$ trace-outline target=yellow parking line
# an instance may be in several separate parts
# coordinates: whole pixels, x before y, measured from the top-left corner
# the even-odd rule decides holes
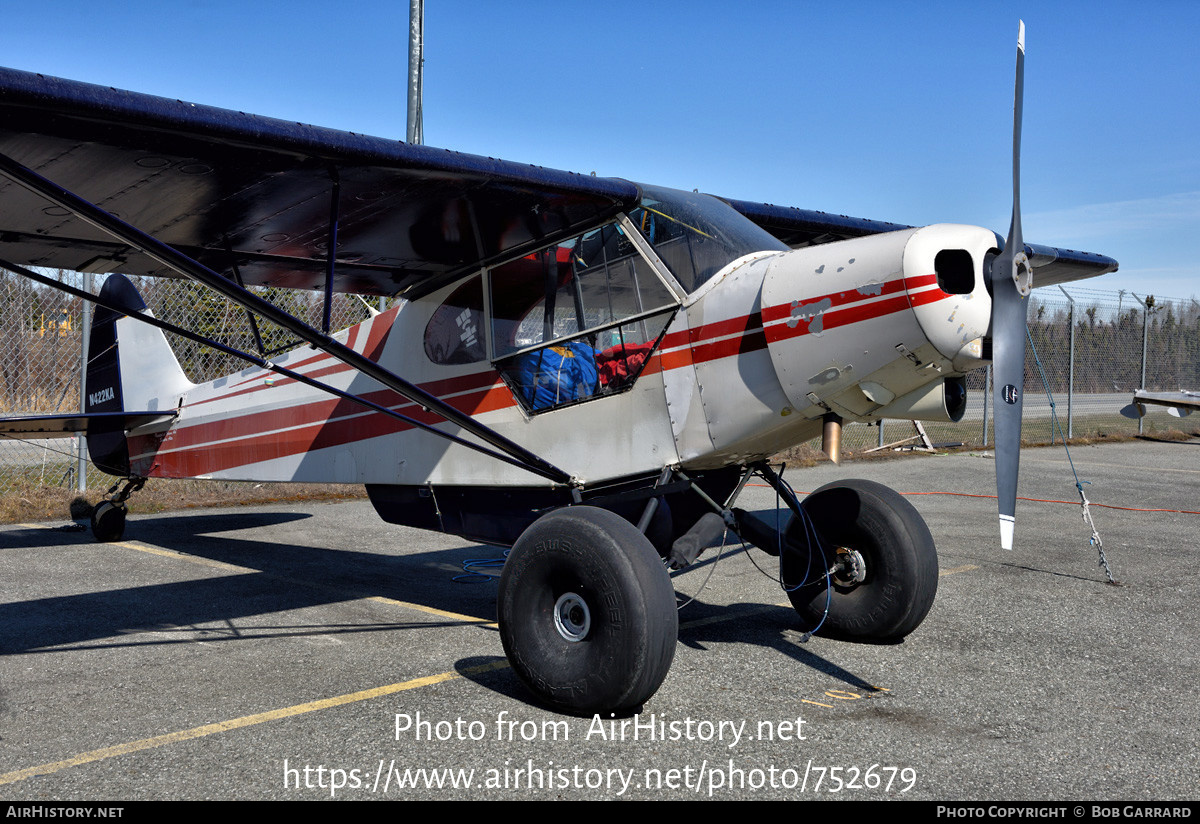
[[[246,567],[240,566],[197,556],[188,555],[171,550],[131,541],[120,541],[107,544],[111,546],[117,546],[137,551],[169,558],[208,567],[239,573],[253,573],[261,571]]]
[[[449,681],[466,676],[508,667],[507,661],[496,661],[458,671],[448,672],[366,690],[255,714],[82,753],[67,759],[11,772],[0,775],[0,785],[11,783],[35,776],[50,774],[71,767],[188,740],[344,705]]]
[[[476,617],[451,612],[382,596],[368,596],[367,600],[401,607],[414,610],[441,617],[481,626],[494,628],[498,626],[495,622],[489,622]]]
[[[51,774],[68,768],[167,745],[375,698],[445,682],[470,675],[507,668],[509,662],[501,660],[456,671],[447,672],[246,716],[89,751],[58,761],[0,774],[0,786],[36,776]],[[241,573],[259,571],[137,543],[124,541],[108,544],[170,558]],[[379,596],[366,596],[368,600],[399,606],[446,618],[494,628],[494,623],[484,624],[477,618]],[[681,623],[680,628],[690,628],[737,619],[775,608],[771,605]],[[293,582],[308,586],[314,586],[305,582]]]
[[[965,564],[960,566],[950,568],[939,571],[939,576],[943,577],[954,574],[979,569],[978,565],[969,564]]]
[[[330,591],[358,598],[413,610],[440,617],[486,627],[495,627],[497,624],[479,618],[381,596],[369,596],[359,592],[350,591],[314,584],[310,582],[270,575],[274,579],[284,581],[290,584],[326,591]],[[197,556],[189,555],[136,542],[123,541],[110,544],[138,551],[232,572],[268,574],[256,569],[234,565]]]

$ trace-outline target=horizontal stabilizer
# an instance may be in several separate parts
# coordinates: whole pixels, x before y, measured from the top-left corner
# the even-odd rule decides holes
[[[1126,417],[1136,418],[1146,415],[1146,404],[1152,404],[1167,407],[1168,414],[1180,418],[1185,417],[1200,408],[1200,393],[1191,391],[1169,392],[1148,392],[1144,390],[1137,390],[1134,394],[1132,403],[1122,408],[1119,412]]]
[[[98,423],[106,424],[108,429],[114,421],[122,421],[122,429],[127,432],[136,428],[173,419],[176,413],[157,411],[133,412],[119,411],[117,412],[81,414],[74,413],[39,416],[27,416],[0,418],[0,436],[21,439],[45,439],[71,437],[78,433],[86,434],[89,429]]]

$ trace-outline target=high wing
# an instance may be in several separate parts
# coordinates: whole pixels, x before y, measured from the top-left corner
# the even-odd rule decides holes
[[[216,271],[238,275],[245,284],[314,289],[328,284],[332,291],[392,295],[413,289],[430,290],[476,270],[573,235],[637,203],[638,187],[624,180],[582,175],[306,125],[8,69],[0,68],[0,152]],[[12,182],[0,182],[0,258],[39,267],[108,273],[173,276],[177,273]],[[794,248],[911,227],[903,225],[729,199],[730,205]],[[1098,255],[1027,244],[1040,286],[1116,271],[1116,260]],[[337,252],[331,267],[328,252],[331,245]]]
[[[513,257],[579,231],[637,202],[637,187],[625,181],[581,175],[288,122],[8,69],[0,69],[0,152],[220,273],[237,267],[244,284],[317,289],[325,284],[331,240],[336,252],[333,291],[392,295],[418,285],[431,289],[483,264]],[[0,183],[0,257],[33,266],[140,275],[175,275],[173,271],[13,183]]]
[[[794,208],[726,199],[735,209],[793,248],[886,232],[914,228],[910,226]],[[1051,286],[1117,271],[1118,263],[1115,259],[1098,254],[1027,243],[1023,245],[1034,269],[1033,286]]]

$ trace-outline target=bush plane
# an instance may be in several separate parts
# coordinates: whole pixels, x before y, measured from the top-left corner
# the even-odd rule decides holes
[[[781,582],[806,629],[868,642],[901,639],[919,626],[935,598],[938,564],[933,538],[917,511],[896,492],[864,479],[831,483],[799,501],[767,460],[782,449],[818,437],[835,461],[843,423],[899,419],[957,421],[965,411],[965,373],[994,361],[999,514],[1003,547],[1013,543],[1027,300],[1032,281],[1053,285],[1116,270],[1112,258],[1023,243],[1018,197],[1023,25],[1015,94],[1013,219],[1008,236],[966,225],[904,226],[564,172],[272,119],[7,69],[0,75],[0,266],[95,303],[82,412],[6,420],[0,428],[8,436],[48,437],[82,431],[94,465],[124,481],[91,515],[98,540],[122,537],[128,497],[150,477],[360,483],[383,520],[512,548],[499,579],[498,614],[504,649],[516,672],[539,700],[561,711],[586,714],[637,709],[658,689],[671,665],[677,637],[676,599],[667,568],[684,568],[727,530],[780,560]],[[303,345],[282,355],[237,351],[153,317],[127,275],[189,277],[298,337]],[[246,360],[244,371],[196,384],[182,371],[163,332],[199,339]],[[248,290],[251,285],[321,290],[326,322],[311,327]],[[398,297],[393,306],[340,333],[329,330],[329,303],[336,292]],[[775,487],[791,514],[782,530],[734,506],[752,475]],[[45,267],[106,274],[98,296],[43,277]]]

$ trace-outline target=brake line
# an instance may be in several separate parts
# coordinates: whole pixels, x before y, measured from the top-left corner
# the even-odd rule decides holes
[[[798,516],[804,529],[806,545],[811,549],[806,554],[806,568],[798,583],[790,585],[784,579],[783,564],[786,550],[784,537],[780,522],[781,502],[782,495],[779,487],[774,483],[768,483],[776,492],[775,514],[779,564],[777,582],[785,593],[791,593],[817,582],[808,578],[814,566],[811,548],[815,548],[820,553],[825,585],[825,606],[821,617],[815,627],[801,634],[800,643],[806,643],[822,627],[828,617],[832,602],[832,571],[825,553],[824,541],[796,496],[795,492],[783,476],[786,466],[785,464],[775,476],[776,482],[787,490],[796,507],[794,515]],[[752,564],[766,577],[771,577],[750,557]],[[757,473],[766,480],[770,481],[761,468]]]

